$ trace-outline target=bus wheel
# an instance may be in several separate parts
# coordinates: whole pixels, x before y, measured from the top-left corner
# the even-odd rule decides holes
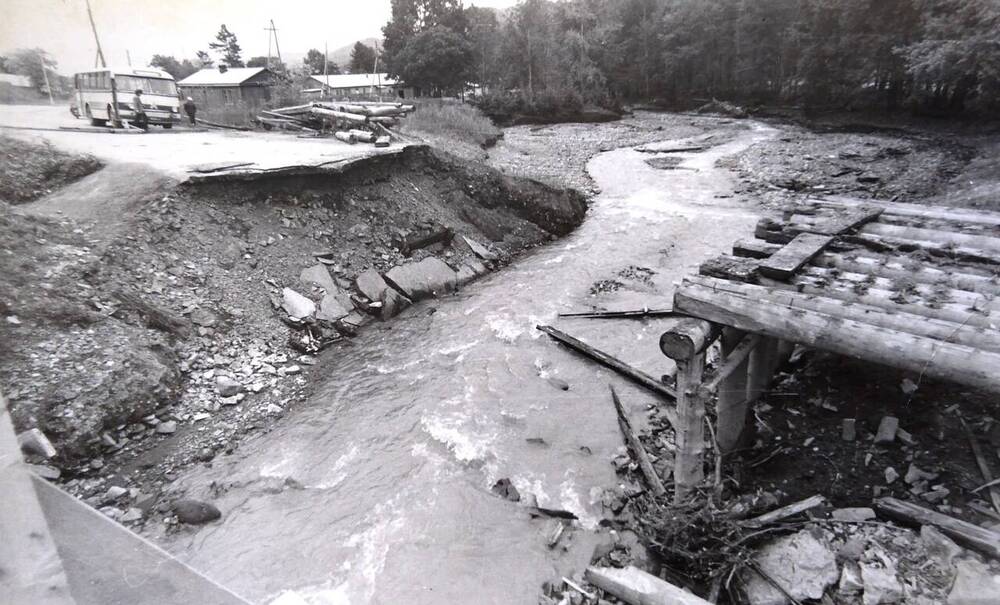
[[[89,103],[85,107],[85,113],[86,117],[90,119],[91,125],[96,126],[105,126],[106,121],[93,117]]]
[[[164,124],[163,127],[165,129],[171,129],[173,125],[174,124]]]

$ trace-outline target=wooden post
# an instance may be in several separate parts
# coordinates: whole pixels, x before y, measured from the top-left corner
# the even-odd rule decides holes
[[[716,436],[721,453],[728,453],[738,448],[745,431],[748,407],[747,388],[747,369],[750,362],[746,359],[724,379],[720,383],[718,390]],[[721,341],[723,361],[727,358],[747,334],[734,328],[725,327],[722,332]]]
[[[765,337],[750,355],[748,366],[748,375],[746,389],[746,396],[748,403],[755,401],[768,390],[775,366],[778,344],[777,339]]]
[[[675,457],[675,502],[682,502],[694,487],[704,481],[704,433],[705,397],[702,380],[705,363],[705,351],[719,333],[718,327],[704,320],[690,318],[681,321],[661,336],[660,342],[661,350],[676,363],[678,370],[676,380],[677,424],[675,431],[677,450]]]

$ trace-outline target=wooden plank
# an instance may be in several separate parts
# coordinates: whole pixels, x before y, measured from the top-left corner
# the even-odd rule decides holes
[[[775,279],[782,279],[786,280],[793,276],[799,269],[809,262],[827,246],[832,240],[832,236],[807,233],[803,233],[798,235],[790,242],[780,250],[761,262],[759,266],[760,272]]]
[[[686,281],[675,291],[674,305],[677,310],[718,323],[861,359],[899,368],[1000,393],[1000,375],[995,371],[1000,365],[1000,354],[892,330],[853,320],[821,313],[793,308],[706,287]]]
[[[822,505],[826,504],[826,498],[821,495],[814,495],[805,499],[768,512],[759,516],[743,521],[742,525],[753,527],[761,527],[778,522]]]
[[[724,381],[740,367],[744,366],[751,353],[763,338],[759,335],[748,334],[743,336],[737,343],[723,341],[724,356],[723,362],[712,379],[706,382],[704,386],[710,391],[714,391]],[[724,329],[723,335],[725,340],[726,333]]]
[[[590,566],[585,573],[585,579],[602,590],[631,605],[711,605],[708,601],[633,566],[622,568],[602,567]]]
[[[847,303],[843,300],[826,296],[798,292],[794,287],[782,282],[775,282],[779,286],[750,285],[700,276],[690,276],[685,280],[715,290],[733,293],[748,298],[770,302],[791,309],[811,310],[832,316],[845,318],[889,329],[994,352],[1000,352],[1000,330],[967,325],[898,311],[890,312],[880,307],[855,302]]]
[[[657,474],[642,443],[635,432],[620,400],[613,386],[609,385],[618,420],[620,430],[629,448],[633,453],[647,484],[655,496],[662,496],[667,492],[661,480]]]
[[[583,342],[551,326],[539,325],[535,327],[559,342],[630,379],[637,384],[671,400],[675,398],[674,390],[651,376],[602,351]]]
[[[640,310],[616,311],[600,311],[559,313],[558,316],[565,318],[591,318],[606,319],[629,318],[664,317],[675,317],[679,315],[671,309],[642,309]]]
[[[910,524],[934,526],[961,545],[996,559],[1000,559],[1000,533],[978,526],[896,498],[887,497],[875,501],[875,509],[881,515],[890,519]]]
[[[729,255],[720,255],[702,263],[699,267],[699,274],[707,276],[755,284],[758,280],[758,269],[760,261],[754,258],[741,258]]]
[[[733,256],[738,257],[763,259],[770,256],[780,250],[782,246],[778,244],[769,243],[761,239],[746,239],[740,240],[733,244],[732,251]]]
[[[813,259],[812,264],[819,267],[836,268],[842,271],[858,273],[894,280],[907,280],[922,284],[941,285],[955,289],[991,295],[1000,297],[1000,280],[994,275],[989,276],[972,272],[972,268],[960,265],[948,266],[902,256],[880,255],[864,251],[860,253],[839,253],[825,252]]]
[[[994,485],[989,485],[994,479],[990,466],[977,438],[963,417],[959,415],[960,421],[965,432],[978,467],[984,480],[989,487],[987,487],[991,502],[996,512],[1000,514],[1000,491]]]

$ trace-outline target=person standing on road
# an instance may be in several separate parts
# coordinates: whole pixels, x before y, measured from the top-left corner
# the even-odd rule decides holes
[[[183,107],[189,118],[190,124],[192,127],[196,125],[196,114],[197,108],[193,98],[189,96],[184,104]]]
[[[136,126],[144,130],[148,129],[148,118],[145,112],[141,97],[142,93],[142,89],[136,89],[132,102],[133,111],[135,115],[133,121]]]

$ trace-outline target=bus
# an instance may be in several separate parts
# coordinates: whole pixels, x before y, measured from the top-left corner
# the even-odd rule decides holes
[[[142,89],[142,100],[149,123],[160,125],[164,128],[171,128],[175,122],[180,122],[180,101],[174,78],[167,72],[151,68],[127,68],[106,68],[92,71],[76,73],[73,78],[74,92],[70,109],[74,116],[87,118],[95,126],[106,126],[110,121],[113,125],[121,120],[131,120],[134,116],[132,99],[136,90]]]

